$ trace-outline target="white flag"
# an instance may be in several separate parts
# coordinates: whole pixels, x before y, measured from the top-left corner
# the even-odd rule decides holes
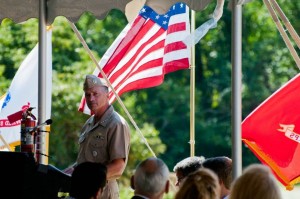
[[[20,120],[11,124],[6,117],[28,107],[35,107],[32,112],[37,118],[38,102],[38,43],[25,59],[22,63],[14,77],[8,90],[6,94],[2,97],[0,97],[0,150],[7,150],[5,142],[11,146],[20,145],[20,133],[21,129],[20,125],[21,121]],[[46,98],[47,102],[46,113],[46,117],[50,119],[51,111],[51,105],[52,83],[52,41],[51,43],[52,29],[47,32],[47,64],[46,68],[47,72],[47,81]]]

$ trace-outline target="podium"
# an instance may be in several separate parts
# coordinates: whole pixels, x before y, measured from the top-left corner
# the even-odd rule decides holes
[[[18,152],[0,152],[0,160],[1,184],[1,198],[10,199],[10,198],[27,199],[53,199],[58,198],[58,192],[69,192],[71,184],[71,177],[65,174],[58,169],[51,165],[47,165],[37,164],[34,158],[34,154],[30,153]]]

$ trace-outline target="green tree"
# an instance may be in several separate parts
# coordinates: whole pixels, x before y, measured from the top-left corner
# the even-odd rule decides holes
[[[13,77],[19,66],[23,60],[30,51],[33,48],[37,41],[37,31],[36,20],[32,19],[27,21],[27,23],[23,25],[19,24],[15,24],[10,19],[4,19],[1,25],[0,32],[0,96],[5,93],[7,88],[9,87],[10,81]]]

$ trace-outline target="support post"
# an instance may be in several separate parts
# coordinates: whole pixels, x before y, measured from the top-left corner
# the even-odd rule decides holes
[[[233,179],[235,179],[241,174],[242,170],[242,154],[241,131],[241,120],[242,116],[241,112],[241,103],[242,105],[241,94],[242,90],[241,89],[242,82],[241,77],[242,73],[241,72],[242,64],[241,66],[242,48],[242,6],[237,4],[238,0],[232,0],[232,59],[232,101],[232,150],[233,172]]]
[[[48,83],[46,78],[47,72],[46,68],[47,62],[47,33],[46,20],[47,0],[39,0],[39,51],[38,58],[39,56],[38,63],[39,67],[38,68],[38,118],[38,124],[43,123],[46,119],[46,111],[47,101],[46,96],[47,88],[46,84]],[[47,147],[45,133],[46,129],[45,125],[39,129],[42,131],[38,131],[36,138],[36,154],[37,162],[41,164],[48,164],[48,157],[44,155],[48,150],[45,148]]]

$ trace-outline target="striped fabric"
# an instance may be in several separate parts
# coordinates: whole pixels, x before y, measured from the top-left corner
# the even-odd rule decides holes
[[[177,3],[172,6],[168,12],[162,15],[158,14],[148,6],[143,7],[136,18],[132,23],[127,25],[107,51],[102,58],[99,64],[119,96],[128,91],[152,87],[160,85],[164,79],[164,75],[177,70],[190,68],[190,50],[182,41],[190,34],[189,19],[189,8],[183,3]],[[86,105],[84,95],[78,110],[90,115],[90,111]],[[112,103],[116,98],[110,90],[110,102]],[[100,72],[97,67],[93,74],[102,77]]]

